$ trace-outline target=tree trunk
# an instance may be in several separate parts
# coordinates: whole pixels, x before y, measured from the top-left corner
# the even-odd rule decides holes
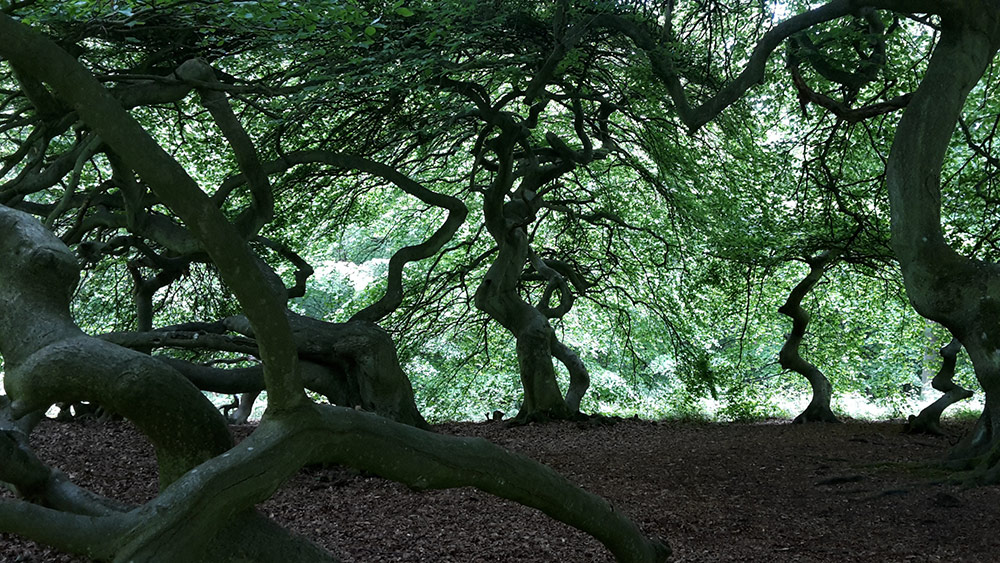
[[[261,391],[255,391],[253,392],[246,392],[239,395],[237,408],[231,417],[231,423],[238,425],[246,424],[252,414],[254,405]]]
[[[1000,410],[1000,358],[996,348],[991,347],[987,354],[982,346],[967,349],[974,366],[977,378],[982,386],[985,400],[984,409],[976,424],[949,453],[949,465],[956,468],[977,470],[986,482],[1000,482]]]
[[[223,418],[210,402],[189,382],[174,370],[148,356],[86,335],[74,323],[69,310],[70,299],[78,282],[79,268],[74,255],[63,243],[31,216],[0,205],[0,301],[6,305],[0,309],[0,350],[5,362],[5,388],[11,400],[10,413],[17,418],[46,409],[54,403],[94,402],[133,421],[155,446],[159,466],[161,486],[165,486],[192,467],[229,447],[231,440]]]
[[[934,329],[935,323],[929,320],[925,320],[926,326],[924,333],[925,348],[921,364],[919,396],[923,397],[927,384],[932,382],[934,372],[931,367],[939,355],[943,356],[944,347],[940,347]]]
[[[400,366],[394,343],[389,335],[378,325],[365,321],[351,321],[347,323],[330,323],[287,312],[295,343],[302,361],[302,377],[308,387],[326,396],[331,403],[343,406],[358,407],[400,422],[424,428],[428,425],[417,409],[411,383]],[[251,327],[244,317],[234,317],[224,321],[228,329],[252,337]]]
[[[566,368],[569,374],[569,383],[565,397],[567,407],[573,412],[579,412],[582,399],[590,384],[590,376],[585,364],[576,352],[554,337],[552,344],[552,355],[558,359]]]
[[[201,546],[210,545],[227,519],[220,517],[237,506],[251,505],[270,493],[305,463],[340,463],[399,482],[418,490],[468,486],[539,509],[550,516],[594,536],[611,551],[617,561],[643,563],[665,562],[671,549],[658,540],[645,537],[636,525],[604,500],[577,487],[551,469],[521,455],[512,454],[484,440],[434,434],[351,409],[318,405],[277,417],[266,414],[259,429],[229,453],[202,465],[197,473],[189,473],[182,482],[132,514],[132,528],[119,534],[117,558],[156,561],[188,561],[200,554]]]
[[[886,180],[891,203],[893,248],[900,263],[908,296],[919,314],[946,326],[967,350],[985,394],[985,409],[973,431],[952,450],[951,457],[967,466],[979,465],[985,479],[996,480],[1000,432],[1000,323],[1000,269],[997,264],[978,261],[957,254],[944,239],[941,224],[941,169],[959,117],[968,94],[981,78],[1000,47],[1000,5],[984,0],[967,0],[953,3],[942,9],[941,34],[923,79],[900,120],[888,161]]]
[[[806,260],[811,272],[791,290],[786,302],[777,310],[792,319],[793,327],[779,353],[779,363],[783,369],[792,370],[806,378],[811,385],[812,397],[808,407],[794,419],[792,423],[823,422],[840,422],[831,410],[832,387],[825,375],[817,367],[800,356],[799,349],[806,332],[810,317],[809,313],[801,307],[802,300],[822,277],[827,269],[837,258],[837,253],[826,252]]]
[[[517,286],[523,269],[528,260],[529,251],[527,237],[522,228],[510,230],[510,235],[500,241],[500,250],[476,293],[476,306],[488,314],[513,334],[516,340],[516,352],[524,396],[521,408],[514,419],[518,423],[555,418],[562,419],[571,417],[575,411],[571,410],[559,389],[552,362],[553,349],[557,341],[554,331],[545,315],[518,295]]]
[[[961,342],[954,337],[950,343],[940,349],[940,354],[943,359],[942,366],[932,381],[932,387],[944,394],[930,405],[926,407],[916,416],[909,417],[904,429],[905,433],[922,433],[940,435],[945,435],[940,426],[940,418],[944,410],[956,402],[973,397],[974,393],[961,387],[953,382],[957,356],[962,347]]]
[[[394,343],[389,335],[377,325],[366,321],[350,321],[346,323],[329,323],[287,312],[299,355],[302,381],[308,389],[325,396],[331,404],[361,408],[407,424],[426,428],[426,422],[417,409],[411,384],[399,364]],[[134,349],[153,347],[172,347],[208,350],[222,350],[254,355],[258,353],[251,328],[245,317],[235,316],[218,323],[190,323],[146,333],[111,333],[100,336],[105,340]],[[263,371],[260,366],[229,369],[204,366],[163,356],[155,356],[158,360],[171,366],[202,390],[228,394],[252,394],[241,398],[239,416],[252,406],[252,401],[264,387]],[[239,333],[247,337],[222,334],[228,330]]]
[[[193,386],[174,371],[149,357],[82,334],[67,313],[78,269],[67,248],[39,224],[0,206],[0,287],[0,299],[9,306],[0,309],[0,354],[21,373],[7,373],[14,416],[67,395],[90,393],[126,409],[124,415],[146,428],[159,453],[167,454],[173,480],[149,503],[130,512],[93,517],[68,513],[17,500],[0,500],[0,528],[74,552],[123,561],[201,561],[220,532],[265,499],[305,463],[340,462],[385,476],[419,489],[470,486],[531,506],[595,536],[623,563],[658,563],[670,557],[667,545],[644,536],[637,526],[601,498],[580,489],[550,469],[481,440],[440,436],[359,411],[311,404],[303,391],[296,350],[283,301],[270,288],[276,282],[260,269],[245,242],[177,162],[170,157],[81,64],[44,37],[0,11],[0,57],[29,67],[35,77],[49,84],[103,140],[149,183],[158,197],[182,218],[203,244],[250,319],[258,341],[270,404],[259,428],[242,443],[222,453],[213,439],[222,417]],[[251,542],[263,539],[258,529],[236,525],[237,536]],[[184,396],[191,390],[204,402]]]

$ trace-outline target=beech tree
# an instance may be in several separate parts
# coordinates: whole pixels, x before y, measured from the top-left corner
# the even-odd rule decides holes
[[[405,138],[416,145],[442,147],[433,157],[463,170],[464,192],[455,195],[476,211],[469,220],[480,227],[465,238],[450,242],[444,253],[464,252],[464,259],[437,259],[417,292],[430,296],[408,306],[410,318],[434,309],[445,294],[458,293],[512,335],[523,397],[516,422],[577,417],[591,378],[584,359],[558,336],[554,325],[569,317],[578,298],[596,299],[603,289],[615,286],[610,244],[586,241],[606,232],[608,240],[622,239],[619,231],[641,232],[655,247],[642,250],[654,254],[666,245],[662,234],[614,208],[616,183],[601,178],[610,171],[639,175],[646,172],[631,155],[632,134],[624,124],[639,120],[641,111],[622,88],[613,66],[628,60],[627,41],[605,34],[586,38],[588,9],[570,3],[528,4],[509,2],[499,8],[482,3],[428,4],[401,25],[385,25],[383,48],[351,70],[352,74],[389,90],[405,85],[432,99],[441,116],[426,115],[425,139]],[[564,392],[558,384],[554,359],[567,369],[568,383]],[[411,72],[398,78],[395,60],[416,61]],[[372,60],[385,72],[370,71]],[[441,21],[448,21],[447,34],[440,30]],[[478,53],[474,60],[466,59],[470,49]]]
[[[904,431],[911,433],[923,433],[941,435],[945,434],[940,425],[940,419],[943,411],[956,402],[972,397],[974,393],[953,382],[957,356],[961,349],[961,342],[954,338],[947,345],[941,348],[939,352],[943,360],[940,369],[932,381],[932,387],[944,394],[922,410],[915,416],[909,416]]]
[[[392,343],[372,324],[399,305],[398,271],[405,263],[434,253],[464,217],[462,206],[427,191],[398,172],[366,159],[325,152],[285,153],[273,163],[264,160],[252,135],[256,123],[241,123],[233,99],[242,88],[218,79],[226,74],[200,59],[177,60],[184,48],[138,62],[146,73],[120,80],[130,85],[108,90],[82,63],[48,38],[6,12],[0,15],[1,55],[15,75],[25,138],[6,164],[21,171],[6,187],[5,205],[0,207],[5,305],[0,322],[9,418],[0,435],[5,460],[0,477],[21,499],[0,501],[0,528],[97,560],[335,560],[278,527],[252,509],[305,463],[342,463],[404,482],[417,489],[470,485],[537,507],[598,537],[622,561],[663,561],[670,553],[663,542],[645,537],[634,524],[601,499],[583,491],[545,467],[479,440],[444,437],[425,432],[408,383],[395,359]],[[359,169],[388,180],[409,193],[452,212],[442,228],[425,243],[400,250],[390,265],[388,292],[345,326],[289,314],[286,300],[295,294],[249,246],[273,217],[274,198],[269,176],[303,161]],[[69,314],[69,303],[78,279],[79,265],[73,252],[28,210],[44,216],[49,225],[74,208],[66,239],[79,244],[79,232],[93,235],[94,225],[126,229],[126,240],[96,239],[90,248],[101,253],[132,248],[163,271],[194,260],[209,261],[239,302],[243,317],[169,327],[165,330],[96,338],[80,331]],[[25,435],[38,413],[53,403],[95,402],[134,422],[155,446],[160,473],[161,495],[142,507],[125,507],[77,488],[30,453]],[[220,157],[232,159],[237,171],[210,195],[136,118],[144,104],[173,103],[185,108],[192,90],[222,136]],[[269,408],[254,434],[234,448],[222,417],[191,382],[243,391],[267,390]],[[213,348],[256,355],[262,369],[219,372],[130,351],[115,342],[146,350],[162,346],[201,347],[204,340]],[[100,190],[78,195],[82,163],[100,154],[114,174]],[[157,285],[168,283],[177,272],[151,276],[134,274],[141,329],[150,327],[148,300]],[[304,392],[306,384],[331,398],[361,399],[361,410],[313,403]],[[53,204],[32,196],[69,175],[64,197]],[[142,22],[171,29],[177,14],[150,8]],[[237,34],[220,40],[230,48],[246,47],[252,38]],[[309,275],[292,250],[273,244],[298,267],[297,277]],[[52,151],[58,164],[42,161]],[[60,137],[74,126],[78,136]],[[244,184],[243,197],[229,197]],[[331,380],[332,370],[348,376]]]
[[[978,1],[918,2],[835,0],[792,17],[765,33],[750,55],[743,70],[714,93],[700,98],[690,96],[667,54],[670,32],[657,35],[649,27],[609,14],[601,22],[628,35],[646,53],[657,77],[665,84],[678,117],[692,130],[698,130],[743,96],[764,77],[765,66],[774,49],[795,34],[868,9],[891,10],[913,17],[928,13],[935,18],[928,22],[940,33],[931,58],[916,90],[907,98],[886,164],[886,181],[892,212],[892,247],[900,265],[910,301],[921,315],[945,325],[966,347],[986,396],[986,408],[976,427],[951,454],[984,472],[985,480],[996,480],[997,471],[989,454],[997,447],[997,386],[1000,379],[995,330],[997,281],[995,264],[958,254],[944,237],[941,220],[941,173],[948,147],[956,131],[964,104],[994,59],[998,46],[998,8],[991,3]]]
[[[698,169],[658,157],[679,130],[725,137],[754,115],[756,86],[785,77],[767,66],[779,46],[789,47],[788,73],[802,111],[818,106],[850,124],[903,112],[882,167],[891,210],[891,241],[911,302],[919,313],[946,326],[969,353],[987,400],[977,427],[953,452],[954,460],[996,481],[1000,356],[998,268],[990,246],[965,248],[942,228],[942,171],[955,144],[996,168],[978,120],[959,117],[1000,47],[1000,8],[988,0],[832,0],[773,24],[761,3],[741,3],[730,26],[714,27],[721,14],[698,3],[453,2],[380,5],[304,3],[293,11],[279,2],[129,4],[91,12],[89,3],[27,2],[6,4],[0,17],[5,153],[0,190],[1,341],[7,397],[0,401],[0,477],[20,498],[0,501],[0,529],[98,559],[141,560],[333,559],[252,510],[303,464],[340,462],[419,488],[471,486],[532,506],[597,537],[621,561],[662,561],[670,551],[606,503],[539,465],[484,442],[428,434],[391,338],[379,324],[396,315],[411,319],[439,293],[431,282],[457,289],[513,336],[524,398],[518,420],[574,417],[590,380],[585,363],[552,326],[571,314],[577,298],[608,289],[653,311],[669,301],[669,281],[618,290],[623,280],[648,280],[655,269],[687,268],[683,231],[617,208],[628,198],[670,206],[680,188],[664,186],[663,168]],[[289,302],[304,293],[312,268],[282,227],[303,218],[307,228],[346,217],[371,184],[419,203],[426,214],[388,261],[383,289],[343,324],[290,312]],[[136,423],[154,445],[160,470],[160,496],[141,507],[126,507],[78,488],[31,453],[26,437],[46,407],[81,401],[94,402]],[[82,265],[116,258],[127,262],[137,330],[94,336],[80,330],[69,309]],[[156,327],[155,295],[202,267],[212,270],[238,303],[226,316]],[[891,55],[899,17],[933,30],[933,52],[917,85],[875,82]],[[199,390],[267,395],[267,409],[255,433],[234,448],[223,418]],[[573,244],[593,236],[595,248],[620,248],[612,235],[638,232],[646,245],[627,264],[585,264],[556,238],[573,230]],[[838,226],[827,241],[812,240],[782,258],[809,256],[819,273],[830,256],[853,253]],[[258,364],[229,370],[152,353],[167,349],[236,353]],[[865,233],[867,202],[834,199],[837,209]],[[799,302],[818,274],[790,296],[786,310],[803,325]],[[301,204],[331,193],[343,216]],[[812,34],[840,25],[859,33],[827,42]],[[814,376],[819,416],[829,414],[828,389]],[[584,175],[624,169],[628,187]],[[843,173],[823,165],[825,185],[842,186]],[[568,390],[559,389],[553,359],[569,370]],[[405,280],[408,263],[426,274],[423,284]],[[708,374],[706,353],[690,353]],[[334,404],[317,404],[307,388]],[[834,60],[848,51],[860,60]]]
[[[996,264],[967,257],[956,252],[944,237],[941,221],[941,167],[967,98],[993,60],[1000,45],[1000,8],[989,2],[945,2],[924,9],[941,17],[941,35],[925,75],[899,124],[887,168],[887,182],[893,209],[893,247],[900,262],[911,301],[920,314],[946,326],[968,351],[985,396],[985,409],[975,428],[952,452],[953,457],[983,472],[983,479],[995,482],[999,473],[992,454],[998,444],[1000,417],[997,404],[1000,381],[1000,336],[996,323],[1000,281]]]

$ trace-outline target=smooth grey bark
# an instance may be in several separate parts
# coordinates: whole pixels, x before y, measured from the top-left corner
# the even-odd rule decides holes
[[[940,425],[940,417],[947,408],[956,402],[970,398],[975,394],[971,391],[965,389],[953,382],[957,357],[963,345],[957,338],[953,338],[950,343],[940,349],[940,355],[943,359],[941,367],[931,382],[934,389],[941,391],[943,395],[922,410],[916,416],[910,415],[903,431],[910,433],[922,433],[940,435],[945,435]]]
[[[899,260],[910,301],[920,314],[947,327],[967,350],[985,395],[985,408],[974,429],[954,448],[951,455],[958,465],[981,468],[985,481],[1000,480],[1000,467],[995,462],[1000,443],[1000,322],[1000,266],[959,255],[949,245],[943,235],[941,223],[941,170],[947,150],[968,94],[981,78],[1000,47],[1000,7],[994,2],[975,0],[942,2],[941,33],[925,74],[898,126],[888,161],[886,180],[890,197],[893,248]]]
[[[197,238],[218,268],[223,279],[239,300],[244,312],[259,332],[258,343],[264,364],[270,406],[277,409],[292,408],[307,401],[297,368],[297,357],[284,313],[285,298],[269,288],[280,284],[273,274],[260,268],[259,261],[233,226],[180,165],[125,110],[119,101],[95,79],[83,66],[54,43],[5,14],[0,14],[0,33],[5,39],[0,45],[0,55],[12,63],[24,67],[33,78],[51,86],[57,97],[73,107],[79,116],[127,166],[137,172],[159,199],[177,214]]]
[[[58,510],[76,514],[98,516],[108,515],[123,509],[122,505],[74,485],[63,472],[46,465],[36,456],[29,446],[27,433],[21,431],[12,420],[1,420],[0,425],[0,457],[3,461],[0,465],[0,484],[4,484],[18,497],[33,503],[51,507]]]
[[[558,178],[576,167],[606,156],[606,149],[595,150],[584,128],[582,110],[575,105],[577,135],[584,148],[575,152],[558,136],[550,132],[545,137],[554,163],[542,166],[522,124],[491,107],[482,99],[476,103],[501,131],[491,143],[498,170],[484,194],[483,216],[486,227],[499,248],[494,260],[475,292],[475,305],[508,330],[514,337],[520,377],[524,395],[515,423],[523,423],[535,420],[564,419],[580,416],[579,404],[590,382],[586,369],[579,357],[559,341],[549,321],[565,315],[572,305],[572,294],[564,277],[546,264],[531,250],[528,228],[536,221],[546,190],[551,189]],[[519,288],[527,264],[549,282],[538,304],[533,306],[520,295]],[[564,363],[570,372],[571,382],[565,398],[560,391],[552,362],[554,356]],[[529,147],[527,157],[515,158],[515,148]],[[557,307],[550,307],[550,299],[557,290],[561,300]],[[468,85],[452,84],[456,90],[465,91]],[[481,162],[485,157],[485,151],[475,155]]]
[[[535,508],[599,539],[620,562],[657,563],[668,560],[671,550],[663,541],[646,537],[637,526],[605,500],[583,490],[549,468],[523,456],[506,451],[482,439],[437,435],[354,409],[317,405],[296,411],[265,415],[259,428],[243,442],[184,475],[149,503],[132,511],[84,518],[28,504],[0,500],[0,527],[72,552],[122,561],[221,561],[276,560],[250,557],[266,540],[280,541],[284,531],[240,508],[251,506],[264,499],[306,463],[339,463],[398,481],[418,490],[470,486]],[[307,555],[296,559],[293,554],[314,554],[317,561],[333,559],[304,545],[285,545],[285,561],[310,561]],[[272,545],[267,553],[283,553]]]
[[[360,321],[329,323],[288,312],[300,360],[301,376],[305,387],[326,397],[332,404],[362,408],[404,423],[422,427],[428,426],[417,408],[411,384],[399,365],[394,342],[388,334],[376,324]],[[251,328],[244,317],[232,317],[222,323],[178,328],[199,328],[203,330],[162,330],[143,333],[108,333],[100,337],[130,348],[170,347],[205,350],[223,350],[257,356],[257,351]],[[258,366],[254,367],[225,369],[198,365],[185,361],[157,355],[157,359],[171,366],[202,390],[228,394],[254,394],[264,390],[263,370]],[[250,407],[249,402],[241,399],[241,415]],[[230,329],[245,336],[229,336],[220,332]]]
[[[11,410],[11,400],[5,395],[0,395],[0,427],[16,431],[26,436],[30,434],[33,430],[45,417],[45,411],[39,410],[25,414],[15,419]]]
[[[500,249],[494,261],[476,292],[476,306],[487,313],[514,335],[521,383],[524,393],[521,409],[515,417],[516,422],[554,418],[569,418],[572,413],[558,386],[552,362],[552,351],[556,341],[555,332],[548,320],[538,309],[522,299],[517,290],[523,266],[528,259],[528,241],[523,229],[518,229],[499,241]]]
[[[253,141],[243,127],[224,92],[214,88],[220,84],[215,75],[214,69],[201,59],[191,59],[183,63],[176,69],[175,74],[181,80],[206,85],[197,89],[202,105],[208,110],[230,147],[240,169],[247,181],[252,201],[250,206],[241,213],[234,222],[243,239],[247,239],[251,236],[257,234],[261,228],[273,219],[274,209],[274,199],[268,177],[263,168]]]
[[[230,423],[238,425],[246,424],[253,412],[254,405],[261,393],[260,391],[254,391],[241,393],[238,398],[238,405],[235,411],[229,417]]]
[[[567,406],[571,412],[579,412],[582,399],[590,385],[590,376],[585,364],[576,352],[564,344],[558,338],[553,337],[551,354],[565,366],[569,374],[569,384],[564,398]]]
[[[0,205],[0,299],[5,305],[0,311],[0,350],[5,362],[5,387],[12,401],[10,409],[15,419],[60,402],[92,401],[128,418],[150,439],[156,449],[162,487],[190,468],[229,447],[231,440],[223,419],[209,401],[180,374],[147,356],[86,335],[74,323],[69,312],[69,302],[78,281],[79,270],[74,254],[34,217]]]
[[[823,422],[840,422],[833,413],[831,409],[832,387],[829,381],[819,368],[802,357],[799,351],[811,315],[801,307],[802,300],[821,278],[839,255],[834,252],[825,252],[805,260],[810,267],[810,271],[791,291],[786,301],[777,311],[792,319],[793,327],[779,353],[779,363],[783,369],[791,370],[805,377],[810,384],[812,391],[812,398],[807,408],[794,419],[792,423]]]
[[[73,515],[20,501],[0,501],[0,528],[74,552],[123,561],[196,561],[204,559],[207,549],[235,518],[252,518],[252,506],[269,496],[303,464],[312,461],[338,461],[385,475],[418,488],[471,486],[533,506],[598,538],[622,562],[655,563],[667,560],[671,550],[662,542],[648,538],[607,502],[576,487],[550,469],[482,441],[439,436],[377,416],[348,409],[312,405],[305,396],[297,367],[297,354],[281,297],[270,291],[271,282],[259,268],[245,242],[180,167],[79,64],[50,41],[0,12],[0,55],[18,64],[30,63],[34,75],[54,88],[130,167],[137,171],[167,204],[181,216],[203,244],[247,312],[265,364],[264,377],[271,404],[259,428],[244,443],[193,468],[167,486],[155,500],[129,513],[99,517]],[[79,355],[81,347],[61,350],[64,363],[79,368],[102,358],[100,352],[122,349],[104,341],[96,340],[93,356]],[[0,335],[15,336],[1,351],[6,360],[31,353],[31,341],[4,331],[14,323],[0,316]],[[113,400],[135,398],[118,386],[138,381],[144,372],[123,374],[120,369],[111,383],[108,396]],[[79,328],[58,324],[41,336],[71,341],[79,335]],[[17,295],[38,293],[41,305],[49,304],[52,285],[21,286]],[[45,269],[76,268],[65,259],[64,245],[53,262],[42,252]],[[64,309],[72,293],[55,284],[55,297]],[[262,529],[240,528],[232,533],[257,535]],[[0,256],[4,251],[9,237],[0,237]],[[29,257],[47,249],[30,247]],[[0,287],[8,288],[8,279],[0,279]],[[154,385],[153,393],[168,391]]]
[[[567,264],[569,271],[564,275],[531,251],[528,259],[534,269],[548,283],[536,308],[549,320],[561,318],[571,310],[575,298],[567,279],[573,268]],[[571,413],[579,413],[582,399],[590,385],[590,376],[585,363],[573,349],[563,343],[553,332],[551,343],[551,354],[565,366],[569,375],[569,382],[564,398],[567,406]],[[557,291],[559,295],[559,304],[555,307],[550,306],[552,297]]]
[[[352,409],[319,405],[307,407],[308,412],[266,414],[257,431],[223,457],[218,457],[200,466],[198,472],[191,472],[162,495],[133,514],[143,523],[125,535],[126,548],[118,557],[143,561],[165,560],[149,556],[169,547],[171,557],[197,556],[201,546],[210,541],[221,515],[264,498],[305,463],[340,463],[403,483],[417,490],[470,486],[538,509],[597,538],[622,562],[658,562],[667,560],[671,550],[659,540],[646,538],[634,523],[601,498],[580,489],[549,468],[520,455],[510,453],[484,440],[438,435]]]
[[[389,335],[376,324],[364,321],[352,321],[345,323],[329,323],[287,311],[288,317],[297,349],[302,360],[302,377],[307,387],[328,397],[331,402],[343,406],[358,407],[402,423],[424,428],[429,427],[416,407],[412,385],[400,366],[394,343]],[[232,317],[224,321],[229,330],[253,337],[252,329],[244,317]]]

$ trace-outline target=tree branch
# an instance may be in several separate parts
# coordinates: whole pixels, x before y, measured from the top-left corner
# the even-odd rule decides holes
[[[247,316],[258,329],[258,341],[265,366],[270,408],[292,408],[307,401],[296,366],[297,356],[284,312],[284,298],[266,289],[274,285],[259,265],[239,233],[226,219],[187,173],[82,65],[47,38],[4,14],[0,14],[0,55],[13,63],[29,68],[32,75],[53,87],[59,97],[70,103],[85,122],[132,168],[140,175],[165,204],[175,211],[200,240],[217,266],[224,280],[237,297]]]

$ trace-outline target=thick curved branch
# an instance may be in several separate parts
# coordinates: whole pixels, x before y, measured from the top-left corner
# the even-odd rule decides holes
[[[803,103],[803,112],[805,102],[811,102],[828,110],[839,118],[850,123],[855,123],[876,116],[892,112],[906,107],[912,95],[908,93],[896,96],[891,99],[857,108],[852,108],[847,104],[814,91],[805,81],[797,65],[790,64],[789,69],[801,103]]]
[[[754,49],[745,67],[738,76],[723,86],[715,95],[696,106],[692,106],[672,62],[672,57],[650,30],[626,18],[611,14],[602,14],[595,17],[594,27],[602,27],[618,31],[626,35],[641,49],[646,53],[655,75],[664,83],[678,115],[691,133],[695,132],[743,96],[749,89],[763,81],[767,62],[774,51],[781,43],[793,35],[816,25],[852,14],[862,7],[873,7],[910,12],[943,13],[956,9],[956,2],[928,0],[832,0],[823,5],[792,17],[780,23],[761,37]]]
[[[541,313],[550,319],[563,317],[571,310],[575,297],[569,286],[565,277],[551,267],[534,252],[529,249],[529,259],[532,266],[547,282],[547,286],[537,307]],[[559,293],[559,306],[554,308],[549,305],[552,295],[557,289]]]
[[[87,142],[79,142],[72,149],[62,154],[40,171],[33,166],[26,167],[14,178],[0,186],[0,202],[10,202],[21,196],[29,195],[53,186],[73,170],[77,162],[89,147]]]
[[[30,502],[65,512],[91,516],[105,516],[125,511],[125,507],[113,501],[76,486],[62,472],[52,468],[41,461],[28,446],[27,437],[12,429],[0,428],[0,457],[3,461],[0,465],[0,480],[14,486],[18,495]]]
[[[525,105],[532,105],[536,99],[541,95],[545,88],[555,77],[555,73],[559,64],[589,30],[587,23],[580,23],[564,30],[561,39],[556,42],[552,52],[532,78],[525,90],[524,99]]]
[[[660,541],[645,537],[637,526],[601,498],[580,489],[549,468],[530,459],[506,451],[482,439],[452,437],[430,433],[352,409],[316,405],[307,407],[310,416],[282,417],[265,416],[259,429],[225,456],[208,461],[133,514],[149,524],[134,527],[127,549],[119,554],[123,559],[142,559],[144,554],[155,553],[160,546],[185,546],[193,556],[207,543],[228,515],[252,505],[265,498],[305,463],[340,463],[403,483],[417,490],[470,486],[538,509],[599,539],[619,561],[650,563],[666,561],[671,550]]]
[[[259,352],[256,341],[246,337],[207,333],[199,331],[175,330],[158,330],[146,332],[121,332],[100,334],[98,338],[126,348],[135,349],[158,348],[201,349],[232,352],[257,356]]]
[[[872,8],[865,8],[858,13],[858,17],[864,20],[867,25],[868,42],[872,51],[867,55],[863,55],[854,71],[847,70],[831,62],[812,41],[806,31],[790,38],[790,57],[796,65],[800,58],[806,60],[818,74],[831,82],[842,85],[855,94],[862,88],[876,79],[880,70],[885,67],[886,57],[885,41],[886,31],[882,20]],[[860,49],[856,49],[860,54]]]
[[[108,559],[113,554],[115,542],[129,526],[129,522],[124,514],[98,517],[69,513],[18,500],[0,499],[0,530],[21,536],[66,552],[86,555],[95,559]]]
[[[29,74],[22,71],[16,65],[12,65],[13,74],[26,98],[36,110],[39,116],[45,121],[57,119],[67,111],[45,87],[42,83]]]
[[[164,356],[153,356],[158,360],[170,366],[201,390],[224,394],[236,394],[252,392],[259,392],[264,390],[263,369],[259,366],[227,369],[205,366],[186,361]]]
[[[173,368],[201,390],[226,394],[258,394],[265,389],[262,368],[258,366],[225,369],[193,363],[163,356],[155,357]],[[357,406],[344,391],[344,384],[336,379],[336,375],[326,366],[306,360],[301,360],[300,365],[305,386],[310,390],[326,396],[330,403],[342,406]]]
[[[449,213],[443,224],[423,243],[405,247],[394,253],[389,262],[386,293],[378,301],[353,315],[350,319],[376,322],[386,317],[398,308],[403,299],[402,273],[406,264],[433,256],[452,238],[467,217],[468,209],[462,201],[454,197],[432,191],[393,167],[356,155],[320,150],[287,152],[280,159],[266,163],[263,169],[269,174],[280,172],[302,164],[324,164],[342,169],[362,171],[390,182],[406,193],[429,205],[446,209]],[[245,174],[228,179],[219,191],[229,190],[245,180]]]
[[[160,483],[165,485],[196,464],[228,447],[231,439],[219,414],[207,399],[178,373],[152,358],[96,339],[84,336],[79,338],[62,340],[47,346],[7,373],[5,384],[15,398],[14,407],[15,415],[59,402],[92,401],[128,418],[148,437],[156,449],[160,470]]]
[[[138,331],[152,331],[154,314],[153,297],[158,290],[169,285],[180,278],[184,272],[184,267],[162,270],[148,278],[144,276],[137,263],[131,261],[126,265],[133,282],[133,298],[136,311],[136,327]],[[147,354],[147,350],[142,350]]]
[[[168,483],[188,469],[229,446],[232,442],[224,422],[208,400],[178,374],[147,356],[86,335],[75,324],[70,313],[69,304],[79,277],[79,267],[72,251],[34,218],[22,212],[0,206],[0,299],[5,305],[0,311],[0,348],[5,364],[4,386],[12,399],[10,414],[17,418],[60,402],[93,401],[131,420],[150,440],[156,449],[162,485]]]
[[[289,299],[305,296],[306,290],[306,286],[308,279],[315,271],[308,262],[286,245],[272,239],[258,235],[254,240],[268,247],[276,252],[295,266],[296,270],[294,274],[295,284],[293,287],[287,289],[286,294]]]
[[[246,314],[258,329],[258,341],[264,361],[270,406],[277,409],[294,407],[307,401],[296,367],[297,356],[284,312],[285,298],[267,289],[274,285],[261,268],[238,231],[233,227],[188,174],[81,64],[47,38],[4,14],[0,14],[0,56],[16,64],[26,67],[35,78],[49,84],[61,99],[71,104],[80,116],[129,167],[136,171],[164,203],[176,212],[200,240],[218,268],[224,280],[239,300]]]
[[[579,412],[582,399],[590,385],[590,376],[585,364],[576,352],[564,344],[557,338],[552,338],[551,354],[565,366],[569,374],[569,383],[565,396],[566,404],[572,412]]]

